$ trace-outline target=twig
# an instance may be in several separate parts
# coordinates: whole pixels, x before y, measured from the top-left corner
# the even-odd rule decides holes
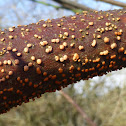
[[[90,126],[96,126],[96,125],[88,116],[80,107],[73,99],[62,90],[59,92],[66,98],[68,102],[72,104],[82,116],[87,122]]]
[[[47,6],[51,6],[57,9],[61,8],[63,8],[52,4],[50,4],[45,2],[34,0],[30,0],[33,2],[39,3]]]
[[[70,0],[52,0],[62,5],[61,7],[59,6],[54,5],[52,4],[48,4],[48,3],[37,0],[31,0],[29,1],[35,2],[46,5],[47,6],[51,6],[57,9],[62,8],[68,9],[74,12],[74,13],[78,12],[82,12],[84,10],[90,11],[94,11],[94,10],[84,5],[79,4]]]
[[[95,1],[100,1],[108,3],[114,5],[119,6],[125,8],[126,8],[126,4],[124,3],[113,0],[97,0]]]
[[[95,9],[92,9],[84,5],[80,4],[79,4],[76,2],[69,0],[52,0],[59,3],[60,3],[63,7],[71,10],[71,9],[76,8],[74,9],[79,9],[84,10],[93,11]]]

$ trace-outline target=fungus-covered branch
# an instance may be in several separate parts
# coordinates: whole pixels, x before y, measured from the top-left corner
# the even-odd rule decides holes
[[[126,66],[126,25],[126,10],[115,10],[113,11],[101,12],[95,11],[88,14],[85,10],[83,14],[78,14],[73,16],[50,20],[49,18],[47,21],[42,20],[36,23],[33,23],[28,25],[13,27],[0,32],[0,113],[5,113],[11,108],[15,106],[20,105],[24,102],[27,102],[35,97],[39,97],[43,94],[47,92],[53,92],[69,85],[78,81],[82,79],[85,80],[92,77],[96,76],[100,76],[110,71],[120,69]]]

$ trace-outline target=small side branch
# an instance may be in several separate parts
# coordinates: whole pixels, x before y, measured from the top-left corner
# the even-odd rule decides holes
[[[71,9],[78,9],[90,11],[93,11],[95,9],[92,9],[86,6],[70,0],[52,0],[54,1],[61,4],[64,8]]]
[[[114,5],[119,6],[121,7],[126,8],[126,4],[124,3],[113,0],[97,0],[95,1],[100,1]]]
[[[88,116],[81,108],[71,97],[64,92],[63,91],[62,89],[60,92],[65,98],[66,98],[68,102],[72,104],[82,116],[87,122],[90,126],[96,126],[96,125]]]
[[[74,13],[79,12],[81,12],[85,10],[88,11],[94,11],[94,9],[92,9],[84,5],[80,4],[79,4],[76,2],[74,2],[70,0],[52,0],[60,4],[62,5],[60,6],[58,6],[44,2],[43,2],[39,0],[30,0],[30,1],[39,3],[47,6],[51,6],[57,9],[62,8],[63,8],[73,11]]]

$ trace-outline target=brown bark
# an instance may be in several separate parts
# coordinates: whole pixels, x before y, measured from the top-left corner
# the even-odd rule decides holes
[[[126,32],[125,28],[126,20],[126,10],[113,10],[115,11],[99,12],[95,11],[90,13],[84,12],[84,14],[77,15],[50,20],[44,21],[40,21],[35,24],[32,24],[23,26],[13,27],[8,30],[1,31],[0,36],[0,97],[0,113],[4,113],[14,106],[20,105],[24,102],[28,102],[30,98],[39,97],[46,92],[53,92],[69,85],[82,79],[86,79],[105,74],[109,71],[120,69],[126,66]]]

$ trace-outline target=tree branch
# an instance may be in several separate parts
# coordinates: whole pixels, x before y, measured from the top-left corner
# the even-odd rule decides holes
[[[63,6],[63,7],[71,10],[76,9],[86,10],[88,11],[92,11],[95,10],[88,7],[81,4],[79,4],[76,2],[69,0],[52,0],[59,3]]]
[[[51,6],[57,9],[61,8],[63,8],[52,4],[50,4],[45,2],[34,0],[30,0],[30,1],[42,4],[47,6]]]
[[[107,73],[107,72],[116,70],[126,66],[126,10],[112,10],[114,11],[101,12],[103,11],[97,12],[97,11],[88,13],[87,11],[82,14],[78,14],[73,16],[50,20],[49,18],[47,21],[42,20],[36,23],[31,24],[22,26],[19,25],[17,28],[13,27],[0,32],[0,113],[5,113],[13,107],[20,105],[24,102],[27,102],[35,97],[39,97],[43,94],[47,92],[54,92],[57,90],[61,90],[62,87],[65,87],[82,79],[85,80],[92,77],[96,76],[100,76]]]
[[[88,7],[77,3],[72,1],[66,0],[52,0],[62,5],[61,7],[59,6],[57,6],[50,4],[40,1],[36,0],[31,0],[31,1],[43,4],[49,6],[51,6],[57,9],[62,8],[68,9],[76,13],[77,12],[82,12],[84,10],[90,11],[94,11],[95,10]]]
[[[81,108],[73,99],[62,90],[60,92],[66,99],[69,103],[71,103],[82,116],[87,122],[90,126],[96,126],[96,125],[88,116]]]
[[[110,0],[97,0],[95,1],[100,1],[114,5],[119,6],[125,8],[126,8],[126,3],[118,2],[120,1]]]

